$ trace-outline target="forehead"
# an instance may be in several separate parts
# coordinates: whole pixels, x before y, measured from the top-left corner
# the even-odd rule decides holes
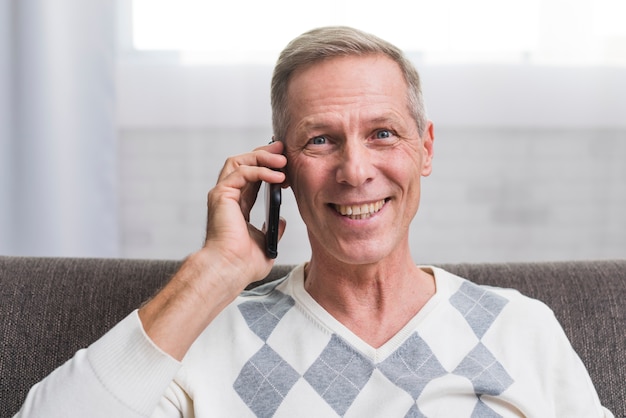
[[[372,54],[363,56],[346,56],[331,58],[318,62],[297,70],[292,76],[289,84],[287,93],[290,116],[297,119],[303,116],[302,112],[325,110],[343,111],[350,108],[363,107],[401,107],[408,110],[408,86],[399,65],[390,58],[382,54]]]
[[[362,88],[378,86],[408,88],[406,81],[398,63],[393,60],[385,54],[367,54],[365,55],[351,55],[327,58],[299,68],[292,73],[288,85],[288,93],[291,97],[295,93],[302,93],[306,87],[317,87],[318,92],[324,94],[319,87],[329,87]]]

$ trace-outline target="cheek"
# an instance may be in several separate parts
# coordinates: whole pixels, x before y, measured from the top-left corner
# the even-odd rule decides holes
[[[419,177],[423,169],[424,151],[420,147],[416,146],[411,147],[406,149],[404,158],[406,170],[410,171]]]
[[[314,173],[311,173],[307,166],[302,164],[298,161],[289,164],[287,172],[288,180],[296,199],[300,200],[303,197],[310,196],[311,190],[311,183],[315,180]]]
[[[398,182],[406,182],[411,181],[420,176],[422,169],[422,156],[420,152],[414,148],[408,146],[407,148],[386,158],[382,165],[383,169]]]
[[[389,182],[395,185],[407,201],[407,206],[412,206],[412,202],[416,204],[419,199],[421,184],[421,175],[422,165],[420,155],[414,152],[410,152],[402,155],[397,155],[392,161],[388,161],[384,170],[385,176]]]

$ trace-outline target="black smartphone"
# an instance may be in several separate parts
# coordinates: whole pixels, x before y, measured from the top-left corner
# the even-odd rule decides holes
[[[266,225],[265,238],[265,246],[266,254],[268,257],[273,259],[277,257],[278,253],[277,249],[279,232],[280,208],[282,196],[281,184],[265,183],[266,214],[265,227]]]

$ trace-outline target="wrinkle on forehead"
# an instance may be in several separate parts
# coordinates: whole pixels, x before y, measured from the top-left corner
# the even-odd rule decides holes
[[[333,58],[307,66],[296,71],[289,82],[288,97],[290,112],[286,136],[299,135],[306,133],[324,133],[328,130],[365,128],[380,124],[382,128],[389,128],[385,124],[391,123],[408,134],[413,131],[413,124],[417,132],[417,123],[409,110],[408,86],[397,63],[384,55],[369,55],[365,56],[350,56]]]

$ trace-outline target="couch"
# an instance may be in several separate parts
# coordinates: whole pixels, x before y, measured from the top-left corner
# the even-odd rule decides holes
[[[74,352],[95,340],[164,285],[178,268],[180,261],[163,260],[10,257],[0,255],[0,417],[10,417],[18,410],[30,387],[72,356]],[[603,404],[618,417],[626,417],[626,260],[595,261],[479,264],[449,264],[441,266],[477,283],[516,288],[525,294],[542,300],[552,308],[589,371]],[[265,281],[283,276],[292,266],[276,265]]]

